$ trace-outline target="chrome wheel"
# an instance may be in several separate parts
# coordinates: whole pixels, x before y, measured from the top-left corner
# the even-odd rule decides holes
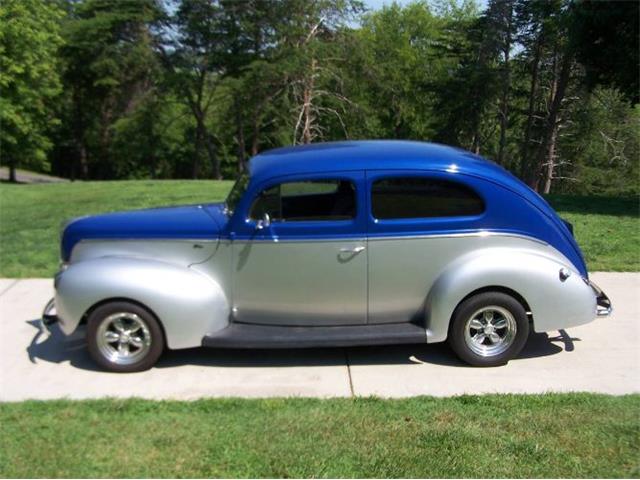
[[[517,325],[513,314],[505,308],[499,306],[491,305],[482,308],[473,313],[466,322],[464,332],[464,340],[469,349],[478,355],[485,357],[490,357],[498,355],[504,352],[513,344],[517,331]]]
[[[120,312],[107,316],[100,324],[96,333],[96,343],[99,351],[109,361],[119,365],[129,365],[137,362],[146,356],[151,347],[151,334],[145,321],[135,313],[129,312]]]

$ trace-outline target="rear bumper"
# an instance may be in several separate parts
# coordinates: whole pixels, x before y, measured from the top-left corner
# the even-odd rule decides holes
[[[50,333],[50,326],[59,321],[55,307],[55,303],[53,297],[46,305],[42,314],[40,321],[40,327],[43,332]]]
[[[587,281],[590,287],[592,288],[596,295],[596,313],[597,317],[605,317],[610,316],[613,311],[613,307],[611,302],[607,295],[594,283],[590,281]]]

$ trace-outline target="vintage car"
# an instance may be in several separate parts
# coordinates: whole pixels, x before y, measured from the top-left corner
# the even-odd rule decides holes
[[[475,366],[503,365],[521,351],[531,330],[545,332],[580,325],[611,312],[611,302],[590,279],[570,224],[561,220],[545,200],[501,167],[465,151],[441,145],[403,141],[364,141],[328,143],[275,149],[254,157],[229,193],[226,202],[115,213],[79,218],[66,225],[62,234],[62,268],[55,278],[55,295],[42,316],[46,327],[55,321],[67,336],[84,323],[89,352],[100,366],[118,372],[139,371],[153,366],[165,348],[180,349],[201,346],[220,348],[289,348],[448,342],[461,359]]]

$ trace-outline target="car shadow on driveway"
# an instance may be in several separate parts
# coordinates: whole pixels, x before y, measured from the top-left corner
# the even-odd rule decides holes
[[[155,368],[168,368],[189,365],[219,367],[278,367],[350,365],[431,364],[458,367],[469,367],[455,356],[446,343],[429,345],[421,344],[360,347],[349,347],[298,349],[223,349],[195,348],[165,352]],[[38,360],[54,363],[68,362],[74,367],[85,370],[100,371],[89,356],[84,338],[84,329],[80,329],[68,338],[54,325],[49,336],[40,331],[38,319],[26,322],[34,328],[34,335],[26,350],[31,362],[36,364]],[[532,333],[529,338],[525,347],[516,360],[529,359],[557,354],[563,351],[570,352],[574,350],[574,342],[581,340],[571,337],[566,331],[560,330],[557,336],[550,336],[545,333]]]

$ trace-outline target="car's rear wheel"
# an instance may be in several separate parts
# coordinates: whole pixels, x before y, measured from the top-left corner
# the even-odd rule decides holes
[[[156,363],[164,348],[164,338],[162,330],[154,316],[144,308],[130,302],[116,301],[99,306],[90,315],[87,321],[87,339],[88,349],[92,357],[101,367],[114,372],[134,372],[148,369]]]
[[[462,302],[455,310],[450,327],[448,339],[450,345],[456,354],[464,361],[475,366],[494,366],[503,365],[519,354],[526,342],[529,332],[529,322],[524,308],[518,300],[502,292],[485,292],[471,297]]]

